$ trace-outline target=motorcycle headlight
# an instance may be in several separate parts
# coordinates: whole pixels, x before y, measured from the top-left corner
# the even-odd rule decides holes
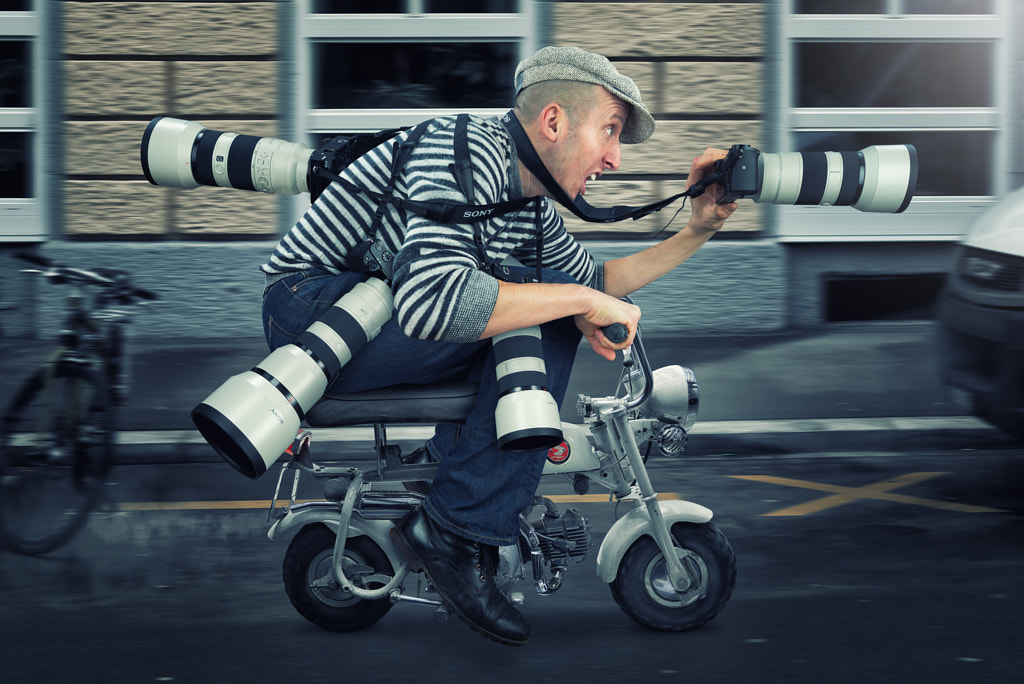
[[[661,454],[668,457],[674,457],[682,454],[687,444],[687,435],[685,430],[679,425],[664,425],[658,434],[657,439],[657,445]]]
[[[642,416],[663,422],[679,425],[688,432],[696,421],[699,404],[698,384],[694,373],[690,368],[674,365],[660,368],[654,371],[653,391],[651,397],[641,409]]]

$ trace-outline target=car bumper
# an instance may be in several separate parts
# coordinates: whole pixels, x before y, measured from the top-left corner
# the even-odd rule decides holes
[[[978,416],[1016,436],[1024,439],[1024,310],[986,307],[962,299],[947,289],[940,297],[938,312],[940,336],[940,353],[943,380],[948,384],[968,392],[973,398],[975,410]]]

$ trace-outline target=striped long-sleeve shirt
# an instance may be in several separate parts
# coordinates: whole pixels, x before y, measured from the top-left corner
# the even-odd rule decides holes
[[[541,266],[565,272],[584,285],[601,289],[602,269],[567,231],[551,202],[544,198],[539,228],[533,203],[522,210],[475,224],[486,253],[481,254],[474,239],[474,224],[441,224],[387,205],[377,235],[397,257],[392,285],[398,319],[407,336],[464,343],[478,340],[497,301],[498,282],[481,268],[511,256],[527,266],[536,266],[538,231],[543,231]],[[473,198],[467,198],[460,190],[452,171],[455,116],[436,119],[423,133],[395,184],[394,196],[419,201],[485,205],[523,197],[512,138],[498,119],[469,118],[468,139],[474,179]],[[378,204],[370,195],[349,190],[333,182],[280,242],[262,269],[270,278],[315,267],[335,273],[345,272],[345,257],[354,246],[366,239]],[[360,157],[341,174],[346,180],[371,191],[382,192],[391,173],[392,144],[406,137],[407,132]]]

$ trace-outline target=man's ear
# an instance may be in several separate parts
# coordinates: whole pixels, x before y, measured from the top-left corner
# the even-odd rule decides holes
[[[568,118],[567,113],[563,107],[557,103],[553,102],[544,107],[539,118],[541,123],[541,133],[548,142],[555,142],[566,134],[568,129]]]

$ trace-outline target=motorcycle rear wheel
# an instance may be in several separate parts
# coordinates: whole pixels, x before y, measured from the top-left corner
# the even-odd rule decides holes
[[[336,537],[335,533],[324,524],[307,525],[294,536],[286,552],[283,564],[283,578],[286,592],[292,604],[301,615],[326,630],[338,632],[350,632],[366,628],[381,619],[391,608],[391,603],[387,597],[379,599],[361,599],[339,587],[312,587],[315,581],[327,575],[331,567]],[[391,576],[394,571],[384,551],[371,538],[360,536],[348,538],[345,545],[345,573],[353,583],[368,589],[377,588],[385,584],[371,577],[384,575]]]
[[[711,523],[676,523],[671,530],[682,565],[690,577],[691,585],[687,591],[679,592],[672,587],[668,577],[664,555],[654,539],[648,536],[641,537],[624,553],[616,578],[610,585],[613,597],[621,609],[633,620],[648,627],[663,631],[683,631],[698,628],[718,615],[732,596],[736,577],[735,555],[726,537]]]

